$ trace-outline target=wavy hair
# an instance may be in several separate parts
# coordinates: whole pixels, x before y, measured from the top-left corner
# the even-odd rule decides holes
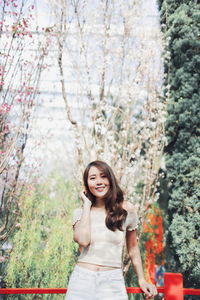
[[[97,160],[90,163],[89,163],[84,172],[83,176],[83,180],[87,193],[88,198],[92,201],[92,206],[94,206],[96,202],[96,197],[90,192],[88,184],[88,176],[90,168],[93,166],[97,168],[104,173],[104,174],[108,179],[110,184],[110,188],[104,198],[105,202],[105,207],[107,215],[105,222],[107,228],[113,231],[117,229],[123,231],[122,226],[122,225],[125,220],[127,216],[127,212],[122,206],[122,204],[124,200],[124,196],[123,192],[119,186],[116,178],[110,166],[106,163],[102,161]]]

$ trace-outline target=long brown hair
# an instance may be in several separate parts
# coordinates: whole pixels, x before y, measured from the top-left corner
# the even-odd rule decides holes
[[[107,228],[113,231],[117,229],[123,231],[122,227],[123,221],[125,221],[127,214],[127,210],[123,209],[122,204],[124,200],[124,196],[123,192],[119,186],[115,176],[110,166],[106,163],[102,161],[97,160],[90,163],[89,163],[84,172],[83,177],[84,184],[86,189],[88,198],[92,201],[92,206],[94,206],[96,201],[96,197],[90,192],[88,185],[88,176],[90,168],[93,166],[101,170],[108,179],[110,184],[110,188],[104,198],[105,202],[105,207],[107,214],[106,220],[105,221]]]

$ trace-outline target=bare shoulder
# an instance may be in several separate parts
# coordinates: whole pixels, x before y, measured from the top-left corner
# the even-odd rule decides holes
[[[132,205],[134,204],[129,201],[124,201],[122,205],[123,208],[128,212],[136,212],[136,209],[134,205]]]

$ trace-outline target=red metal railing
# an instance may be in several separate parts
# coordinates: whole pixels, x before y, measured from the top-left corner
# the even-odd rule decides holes
[[[178,273],[165,273],[164,276],[164,287],[158,287],[158,292],[164,294],[164,299],[167,300],[182,300],[184,299],[184,295],[200,295],[200,289],[183,288],[183,279],[182,274]],[[0,295],[3,294],[65,294],[67,290],[66,288],[15,288],[0,288]],[[127,293],[133,293],[135,294],[139,293],[143,293],[141,289],[137,287],[127,287]]]

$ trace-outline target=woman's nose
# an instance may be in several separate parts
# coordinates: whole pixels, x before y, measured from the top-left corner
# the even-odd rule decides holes
[[[101,184],[102,182],[102,181],[101,177],[97,177],[96,182],[96,184]]]

